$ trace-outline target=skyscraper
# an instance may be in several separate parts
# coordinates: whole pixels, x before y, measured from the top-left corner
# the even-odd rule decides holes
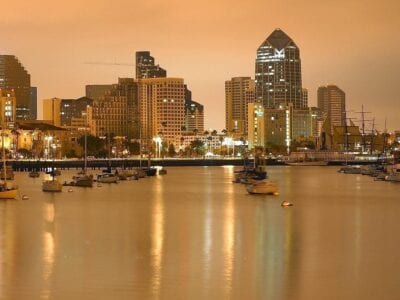
[[[191,91],[187,87],[187,85],[184,85],[185,91],[185,120],[184,131],[192,133],[192,132],[196,131],[199,133],[204,133],[204,106],[197,102],[192,99],[192,95]]]
[[[31,118],[34,120],[38,119],[37,118],[37,87],[31,87],[30,95],[31,103],[31,112],[30,110]]]
[[[15,94],[14,90],[10,90],[2,89],[0,87],[0,126],[6,128],[13,127],[15,121],[16,113],[16,101]]]
[[[16,116],[17,120],[21,120],[32,119],[31,110],[31,96],[30,75],[16,57],[12,55],[0,55],[0,88],[14,90],[15,94],[16,102]]]
[[[337,126],[346,126],[346,116],[345,112],[346,110],[345,97],[345,93],[340,88],[335,85],[328,85],[319,87],[317,92],[318,100],[318,107],[324,114],[326,118],[329,118],[330,123],[332,127]]]
[[[153,59],[155,58],[150,55],[150,51],[140,51],[136,52],[136,79],[149,78],[158,78],[167,77],[167,71],[159,66],[160,65],[155,65],[155,60]]]
[[[146,78],[144,79],[139,79],[139,95],[140,121],[142,129],[142,138],[149,147],[153,138],[157,136],[162,138],[163,142],[175,144],[176,149],[179,145],[182,128],[185,124],[185,92],[183,79],[179,78]]]
[[[254,80],[249,77],[235,77],[225,82],[225,95],[226,117],[226,131],[236,133],[239,135],[247,135],[248,127],[247,129],[248,115],[248,104],[254,102]]]
[[[301,108],[305,108],[303,99],[302,90],[301,64],[300,55],[300,50],[291,38],[286,33],[279,29],[276,29],[261,45],[257,50],[257,54],[255,66],[256,96],[256,101],[263,104],[264,108],[277,108],[292,104],[294,109]]]

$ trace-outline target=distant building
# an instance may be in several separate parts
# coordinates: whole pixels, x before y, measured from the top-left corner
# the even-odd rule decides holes
[[[192,100],[192,94],[185,84],[185,123],[184,127],[185,127],[183,131],[190,133],[197,131],[199,133],[204,133],[204,106],[197,102]]]
[[[9,90],[13,89],[15,91],[16,105],[16,120],[27,120],[33,118],[31,111],[31,80],[30,75],[27,71],[15,56],[11,55],[0,55],[0,88]]]
[[[319,87],[317,92],[318,100],[318,108],[324,113],[326,117],[330,119],[330,123],[332,127],[332,131],[334,126],[346,126],[346,111],[345,94],[340,88],[335,85],[328,85]]]
[[[307,108],[308,106],[308,89],[304,88],[302,90],[302,102],[301,107],[303,108]]]
[[[82,97],[77,99],[62,99],[60,105],[60,120],[61,126],[69,128],[75,128],[86,127],[88,127],[84,125],[86,122],[86,116],[87,106],[93,106],[93,100],[86,97]]]
[[[247,136],[248,104],[254,102],[254,80],[249,77],[235,77],[225,82],[225,108],[226,114],[225,118],[226,122],[225,126],[227,131],[234,134]]]
[[[14,90],[0,89],[0,127],[9,128],[13,128],[16,120],[16,101],[15,92]]]
[[[43,120],[45,121],[49,121],[52,125],[57,126],[61,126],[61,103],[62,99],[58,98],[53,98],[49,99],[44,99],[43,102]]]
[[[296,109],[306,108],[303,98],[300,50],[294,42],[286,33],[277,28],[260,46],[257,50],[257,54],[255,66],[256,98],[256,102],[262,103],[264,107],[269,109],[278,108],[282,106],[292,105]]]
[[[91,131],[93,135],[100,136],[119,136],[124,137],[128,136],[128,113],[127,115],[128,108],[127,97],[125,96],[106,95],[102,98],[94,102],[88,113],[90,117],[91,121]]]
[[[30,95],[31,103],[30,107],[31,111],[31,119],[36,120],[37,118],[37,87],[31,87],[31,91]]]
[[[85,89],[86,95],[84,95],[88,98],[95,100],[97,100],[103,97],[110,92],[113,86],[112,84],[104,84],[100,85],[86,85]]]
[[[179,146],[182,129],[185,124],[185,95],[184,80],[180,78],[145,78],[138,80],[139,86],[140,123],[142,127],[142,139],[145,139],[147,148],[151,145],[152,139],[157,136],[162,138],[163,142],[169,143],[173,143],[176,148]]]
[[[155,60],[153,59],[155,58],[150,55],[150,51],[140,51],[136,52],[136,79],[151,78],[162,78],[167,77],[167,71],[159,66],[160,65],[155,65]]]

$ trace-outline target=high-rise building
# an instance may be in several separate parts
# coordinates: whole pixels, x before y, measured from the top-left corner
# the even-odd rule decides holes
[[[257,54],[255,66],[256,101],[263,104],[264,108],[277,108],[291,104],[295,109],[300,108],[305,108],[303,99],[301,69],[300,50],[294,42],[286,33],[279,29],[276,29],[261,45],[257,50]]]
[[[0,88],[9,90],[13,89],[15,93],[16,103],[16,120],[23,120],[32,119],[31,110],[31,96],[30,75],[27,71],[15,56],[11,55],[0,55]]]
[[[31,87],[30,95],[31,103],[30,107],[31,111],[31,118],[34,120],[38,119],[37,118],[37,87]]]
[[[232,79],[225,82],[225,96],[226,118],[226,130],[231,133],[239,135],[247,135],[248,104],[254,102],[254,81],[249,77],[233,77]]]
[[[94,101],[92,106],[89,110],[90,117],[91,121],[90,125],[92,134],[99,136],[105,136],[109,137],[114,136],[119,136],[124,137],[128,136],[128,131],[129,127],[127,110],[128,111],[127,96],[104,95],[101,99]]]
[[[87,106],[93,106],[93,100],[86,97],[82,97],[77,99],[62,99],[60,105],[60,120],[61,126],[66,127],[74,128],[79,127],[87,127],[85,126],[80,126],[85,123],[86,117]]]
[[[16,120],[16,99],[14,90],[9,90],[0,88],[0,127],[3,128],[9,128],[13,127]]]
[[[136,79],[149,78],[160,78],[167,77],[167,71],[159,66],[155,64],[155,58],[150,55],[150,51],[140,51],[136,52]]]
[[[345,93],[340,88],[335,85],[328,85],[319,87],[317,92],[318,100],[318,108],[324,113],[326,118],[329,118],[330,123],[333,130],[333,126],[346,126],[346,114]]]
[[[61,105],[61,100],[63,99],[57,98],[52,98],[50,99],[44,99],[43,102],[43,120],[46,121],[50,121],[52,125],[59,126],[61,125],[61,115],[60,111]]]
[[[303,108],[307,108],[308,106],[308,89],[304,88],[302,90],[302,103],[301,107]]]
[[[192,95],[191,91],[187,87],[187,85],[184,85],[185,91],[185,120],[184,131],[191,133],[195,132],[200,133],[204,133],[204,106],[197,102],[192,99]]]
[[[178,149],[183,128],[185,124],[185,95],[184,80],[180,78],[146,78],[144,79],[139,79],[139,96],[140,118],[140,122],[142,129],[142,138],[147,142],[143,142],[148,148],[153,138],[160,137],[164,143],[172,143]]]

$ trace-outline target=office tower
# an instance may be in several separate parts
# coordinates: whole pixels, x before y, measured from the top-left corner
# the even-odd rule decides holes
[[[16,120],[16,102],[15,91],[13,90],[9,90],[2,88],[0,88],[0,127],[8,128],[12,128],[13,127]]]
[[[300,53],[299,49],[292,39],[280,29],[276,29],[261,45],[257,50],[257,54],[255,66],[256,98],[256,102],[262,103],[265,108],[278,108],[281,106],[285,106],[292,104],[295,109],[306,107],[303,100]]]
[[[31,110],[31,96],[30,75],[16,57],[12,55],[0,55],[0,88],[9,90],[13,89],[15,93],[16,103],[16,120],[23,120],[32,119]]]
[[[155,60],[153,59],[155,58],[150,55],[150,51],[140,51],[136,52],[136,79],[149,78],[163,78],[167,77],[167,71],[159,66],[160,65],[155,65]]]
[[[140,121],[142,128],[142,139],[144,139],[145,146],[149,149],[152,139],[156,137],[161,137],[162,141],[168,143],[173,143],[176,148],[179,146],[181,133],[185,123],[185,95],[184,80],[180,78],[147,78],[138,80],[139,86],[139,97]]]
[[[327,119],[328,117],[332,128],[332,130],[334,126],[346,126],[346,114],[345,93],[338,87],[334,85],[323,86],[319,87],[317,92],[318,102],[318,107],[325,115]]]
[[[87,106],[92,106],[93,100],[86,97],[82,97],[77,99],[62,99],[60,105],[60,120],[61,126],[71,128],[83,128],[89,125],[85,125],[86,121],[86,116]]]
[[[118,84],[114,84],[110,94],[114,96],[122,97],[126,97],[127,104],[127,109],[125,113],[127,114],[126,118],[127,122],[127,137],[129,140],[136,139],[140,139],[140,124],[139,111],[138,86],[138,82],[131,78],[118,78]]]
[[[237,135],[247,135],[248,104],[254,102],[254,81],[249,77],[233,77],[232,79],[225,82],[225,96],[226,118],[226,129],[229,133],[233,133]]]
[[[185,91],[185,127],[183,131],[190,133],[197,131],[199,133],[204,133],[204,106],[199,103],[193,100],[191,91],[187,87],[187,85],[184,85]]]
[[[31,113],[31,119],[36,120],[37,118],[37,87],[31,87],[30,95],[31,103],[30,101]]]
[[[99,136],[107,136],[109,137],[116,136],[124,137],[128,136],[128,129],[129,127],[127,110],[128,112],[128,102],[126,96],[106,95],[99,99],[100,100],[93,101],[92,107],[89,110],[90,117],[91,121],[90,125],[92,134]]]
[[[86,93],[85,94],[86,97],[94,100],[98,100],[100,98],[104,97],[104,95],[108,94],[112,88],[114,86],[111,84],[103,84],[101,85],[86,85],[85,90]]]
[[[43,102],[43,120],[46,121],[50,121],[53,125],[57,126],[61,126],[61,115],[60,111],[61,105],[61,99],[59,98],[53,98],[49,99],[44,99]]]

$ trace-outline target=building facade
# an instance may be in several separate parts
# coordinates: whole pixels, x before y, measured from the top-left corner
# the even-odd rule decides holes
[[[261,45],[257,50],[257,54],[255,66],[256,101],[263,104],[264,108],[277,108],[291,104],[296,109],[305,108],[303,99],[301,69],[300,50],[291,38],[280,29],[276,29]]]
[[[161,137],[164,142],[174,144],[175,148],[179,147],[180,138],[185,122],[185,91],[183,78],[146,78],[138,80],[139,86],[139,96],[140,122],[142,130],[141,136],[145,141],[145,146],[149,147],[153,138],[157,137]]]
[[[16,57],[12,55],[0,55],[0,88],[3,89],[14,90],[15,94],[16,102],[16,120],[26,120],[34,118],[31,111],[31,80],[30,75],[24,67]]]
[[[16,99],[14,90],[0,89],[0,124],[1,128],[13,128],[16,120]]]
[[[328,85],[319,87],[317,92],[318,102],[318,107],[330,121],[332,128],[335,126],[346,126],[346,112],[345,93],[340,88],[335,85]]]
[[[43,109],[43,120],[46,121],[50,122],[52,125],[57,126],[61,126],[61,103],[62,99],[58,98],[51,98],[49,99],[45,99],[42,101]]]
[[[77,99],[62,99],[60,103],[60,122],[62,127],[72,128],[76,128],[78,123],[80,128],[83,123],[85,123],[86,117],[87,106],[93,106],[93,100],[86,97],[82,97]]]
[[[263,105],[256,103],[249,103],[248,106],[248,146],[250,150],[256,147],[265,147],[265,118],[264,109]]]
[[[235,77],[225,82],[225,108],[226,114],[225,118],[226,122],[225,127],[228,132],[237,134],[247,136],[248,126],[247,127],[248,113],[248,104],[254,102],[255,89],[254,80],[249,77]]]
[[[30,95],[31,103],[30,108],[31,118],[32,120],[36,120],[37,118],[37,87],[31,87]]]
[[[167,77],[167,71],[159,66],[155,64],[155,58],[150,55],[150,51],[140,51],[136,52],[136,79],[151,78],[163,78]]]
[[[98,100],[103,97],[107,94],[109,94],[113,86],[112,84],[100,84],[96,85],[86,85],[85,90],[85,95],[86,97],[94,100]]]

